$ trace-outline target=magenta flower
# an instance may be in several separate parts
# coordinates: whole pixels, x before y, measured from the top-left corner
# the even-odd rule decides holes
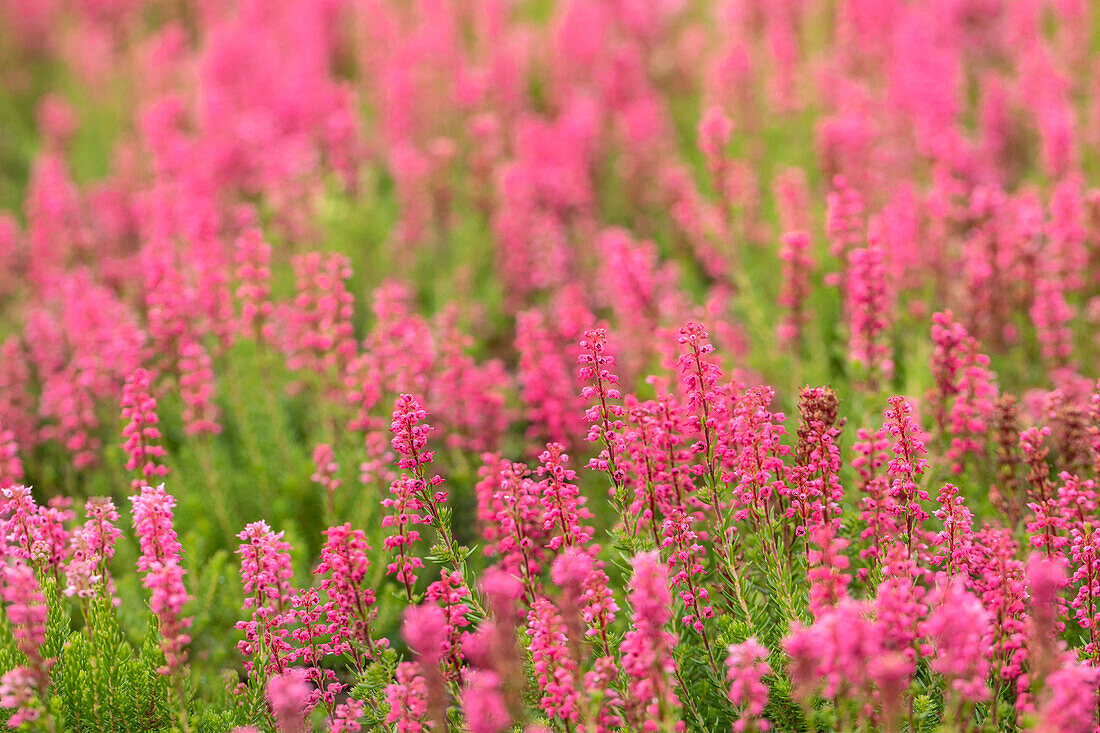
[[[581,616],[586,627],[585,636],[598,637],[605,655],[610,658],[609,631],[619,609],[608,583],[608,578],[600,563],[587,552],[579,548],[571,547],[566,549],[559,555],[551,569],[551,579],[563,590],[563,607]]]
[[[10,430],[0,429],[0,489],[12,487],[21,482],[24,474],[23,465],[20,459],[14,433]]]
[[[931,601],[932,610],[923,626],[923,631],[936,650],[931,669],[945,677],[958,700],[974,703],[986,702],[991,694],[986,684],[991,669],[984,640],[992,618],[979,599],[965,590],[963,581],[955,579],[938,589]]]
[[[392,724],[398,733],[420,733],[427,730],[428,695],[426,682],[420,672],[420,665],[415,662],[401,662],[397,668],[395,682],[388,685],[385,690],[386,699],[389,706],[386,723]]]
[[[1096,662],[1100,660],[1100,533],[1093,525],[1083,530],[1076,528],[1071,529],[1072,539],[1070,549],[1073,570],[1071,582],[1078,590],[1070,602],[1075,617],[1086,632],[1088,640],[1083,649],[1084,653]]]
[[[444,636],[441,653],[441,660],[444,666],[446,676],[453,682],[458,682],[461,675],[462,654],[461,643],[466,628],[470,626],[471,594],[460,574],[443,568],[441,572],[441,579],[429,585],[425,595],[426,600],[438,604],[443,613],[442,618],[442,628]]]
[[[827,195],[826,222],[826,233],[828,237],[830,253],[840,261],[842,276],[847,272],[849,259],[852,249],[858,246],[865,236],[864,207],[860,193],[848,183],[844,176],[839,175],[833,178],[833,190]]]
[[[663,522],[661,547],[668,551],[667,568],[675,573],[671,579],[672,586],[679,589],[679,595],[686,612],[681,621],[701,636],[709,654],[711,650],[703,621],[714,617],[714,609],[709,603],[710,596],[705,584],[704,549],[698,541],[698,536],[691,528],[691,522],[681,508],[676,510]]]
[[[865,247],[850,251],[850,264],[845,292],[849,331],[849,353],[851,361],[858,363],[866,372],[868,381],[873,389],[881,380],[888,380],[893,374],[893,363],[887,330],[891,324],[893,301],[885,265],[885,254],[881,245],[872,238]]]
[[[1037,720],[1034,730],[1038,733],[1093,733],[1097,724],[1096,699],[1097,687],[1100,682],[1100,671],[1096,667],[1068,658],[1062,667],[1048,677],[1036,714]]]
[[[743,642],[729,646],[726,664],[728,671],[727,676],[730,686],[728,695],[731,702],[740,709],[741,714],[733,729],[739,733],[745,731],[768,731],[771,727],[770,723],[762,717],[768,701],[769,689],[762,679],[773,672],[767,661],[769,655],[768,650],[754,638],[750,637]]]
[[[93,597],[101,586],[110,590],[112,585],[109,574],[109,563],[114,555],[116,542],[122,533],[114,524],[120,516],[109,498],[89,498],[85,504],[86,522],[72,532],[72,557],[66,569],[65,595],[85,599]]]
[[[311,689],[304,669],[294,668],[272,677],[267,682],[266,693],[275,720],[276,728],[279,733],[306,733],[309,727],[306,715]]]
[[[361,720],[365,711],[365,702],[350,697],[335,708],[330,733],[359,733],[362,729]]]
[[[14,711],[7,720],[7,726],[12,729],[19,729],[23,723],[33,723],[39,719],[42,713],[42,707],[36,691],[41,685],[43,681],[35,670],[25,665],[19,665],[4,673],[0,680],[0,707]]]
[[[508,728],[511,722],[502,688],[502,682],[498,673],[488,670],[474,669],[466,671],[462,700],[462,708],[470,733],[500,733]]]
[[[184,405],[182,415],[186,434],[191,435],[218,435],[221,431],[221,425],[217,422],[221,411],[214,402],[215,380],[211,356],[198,340],[187,340],[180,346],[179,375],[180,394]]]
[[[36,679],[36,687],[45,683],[48,664],[42,657],[41,652],[46,636],[47,609],[45,596],[40,588],[34,570],[22,561],[17,559],[0,566],[3,584],[0,593],[4,601],[6,618],[11,627],[11,633],[18,648],[29,660],[29,667]]]
[[[162,673],[179,672],[185,661],[185,647],[190,640],[186,632],[192,619],[182,617],[182,611],[189,598],[183,583],[183,576],[186,572],[180,564],[181,547],[173,526],[173,509],[176,499],[166,492],[162,484],[155,488],[144,485],[140,494],[131,497],[133,522],[141,551],[137,561],[137,569],[144,574],[143,585],[151,591],[150,608],[158,618],[166,662]]]
[[[962,459],[968,453],[980,453],[985,447],[984,441],[991,423],[997,391],[994,375],[989,368],[989,358],[980,352],[978,342],[970,336],[962,325],[954,321],[952,312],[948,311],[933,314],[932,338],[935,346],[930,367],[937,385],[931,394],[932,410],[937,428],[951,436],[951,445],[947,456],[953,460],[952,470],[957,473],[962,470]]]
[[[560,613],[550,601],[542,596],[534,601],[529,612],[526,632],[531,638],[529,649],[532,655],[532,668],[535,675],[538,688],[541,692],[540,707],[549,718],[560,721],[567,726],[576,724],[579,716],[579,693],[577,687],[578,672],[575,661],[570,651],[570,641]]]
[[[149,372],[140,367],[127,379],[122,398],[122,418],[128,422],[123,431],[125,442],[123,446],[129,456],[125,469],[138,474],[131,482],[131,488],[139,489],[144,485],[167,475],[169,469],[162,463],[167,451],[159,443],[162,436],[157,426],[159,421],[156,413],[157,401],[151,394],[151,378]]]
[[[335,458],[334,452],[331,446],[327,444],[318,444],[313,450],[313,458],[315,470],[311,477],[312,481],[325,491],[330,512],[335,517],[335,494],[342,484],[341,480],[336,477],[340,467]]]
[[[290,609],[293,594],[290,585],[293,573],[290,560],[290,545],[282,539],[283,533],[274,533],[264,521],[248,524],[237,537],[243,540],[237,551],[241,561],[240,575],[245,595],[244,608],[251,611],[251,620],[237,622],[236,628],[245,633],[245,639],[238,643],[238,649],[245,657],[245,667],[250,673],[255,665],[250,657],[266,654],[268,669],[278,674],[286,669],[286,658],[290,653],[287,628],[283,627],[284,616]]]
[[[810,612],[817,618],[848,597],[847,587],[852,580],[847,570],[851,562],[843,552],[849,544],[847,540],[837,536],[837,527],[832,524],[823,524],[811,529],[807,538],[807,578],[810,583],[808,602]]]
[[[460,551],[448,526],[442,520],[443,506],[447,499],[447,492],[441,489],[443,480],[439,475],[427,476],[425,468],[433,462],[434,452],[426,450],[430,427],[425,421],[427,414],[415,397],[404,393],[397,400],[391,422],[392,446],[398,456],[397,465],[403,472],[390,486],[391,497],[383,500],[383,506],[391,510],[382,520],[383,527],[394,527],[392,533],[385,541],[385,548],[398,551],[396,561],[388,565],[387,574],[396,575],[397,579],[404,587],[407,599],[411,601],[416,577],[415,571],[423,566],[423,561],[411,553],[412,543],[420,539],[419,531],[413,528],[417,525],[427,524],[435,527],[441,543],[447,550],[451,564],[457,569],[462,565]]]
[[[943,528],[933,539],[934,553],[930,559],[933,566],[945,568],[949,576],[968,573],[973,540],[973,517],[957,487],[947,482],[937,496],[940,507],[933,515],[943,523]]]
[[[349,523],[344,525],[331,527],[325,531],[326,541],[321,550],[321,560],[313,573],[323,576],[319,586],[327,595],[331,604],[329,610],[334,631],[365,649],[370,658],[374,658],[386,644],[386,639],[374,639],[371,626],[376,616],[375,601],[375,591],[370,585],[368,574],[370,563],[368,555],[371,549],[362,530],[352,530]]]
[[[633,628],[626,632],[621,645],[622,668],[628,679],[627,714],[629,725],[636,730],[655,732],[673,726],[678,730],[682,729],[683,723],[674,724],[680,705],[673,678],[678,668],[670,652],[676,643],[675,637],[665,629],[672,617],[668,575],[664,565],[655,551],[636,555],[633,561],[634,574],[630,582],[630,603],[633,610]]]
[[[929,500],[928,493],[917,484],[917,477],[923,474],[927,465],[924,433],[911,417],[912,408],[906,400],[898,395],[889,399],[890,408],[886,413],[886,422],[884,427],[894,439],[893,452],[894,458],[888,463],[889,489],[893,513],[905,523],[905,544],[909,553],[913,553],[915,536],[923,522],[929,518],[920,502]]]
[[[779,256],[782,262],[781,289],[777,303],[785,309],[783,318],[777,329],[777,335],[781,344],[788,345],[799,345],[803,337],[803,332],[810,321],[811,315],[806,306],[806,302],[811,292],[810,276],[814,273],[815,264],[809,252],[810,246],[810,236],[804,231],[790,231],[782,235]]]
[[[281,612],[286,609],[291,597],[290,581],[293,575],[290,558],[290,544],[284,541],[282,532],[275,533],[264,521],[249,523],[237,536],[242,542],[237,551],[241,561],[240,575],[245,594],[245,609],[269,608]]]
[[[529,600],[533,600],[538,579],[545,556],[552,524],[548,524],[545,518],[545,508],[540,499],[540,486],[529,476],[530,472],[525,464],[502,461],[497,465],[499,472],[496,477],[490,505],[492,512],[490,521],[495,527],[493,534],[498,538],[496,543],[486,548],[487,555],[499,557],[502,569],[522,579]],[[482,483],[483,491],[489,485]]]
[[[546,548],[558,552],[562,547],[585,546],[592,540],[594,530],[582,524],[582,520],[593,518],[584,505],[586,500],[575,483],[576,473],[568,467],[569,458],[561,444],[550,443],[540,455],[538,473],[542,478],[538,485],[545,512],[543,516],[543,530],[552,534]]]
[[[684,391],[687,396],[687,405],[695,411],[701,442],[692,447],[693,453],[702,454],[710,475],[714,479],[714,434],[724,403],[723,394],[718,382],[721,372],[718,366],[708,360],[707,356],[715,351],[706,331],[700,324],[690,322],[680,329],[678,340],[688,350],[679,357],[677,364],[681,376]]]
[[[252,338],[258,338],[262,333],[271,315],[273,308],[270,298],[270,268],[271,246],[263,240],[262,232],[258,228],[250,227],[243,232],[237,240],[234,256],[236,267],[235,273],[237,282],[236,296],[240,304],[240,323],[239,330]]]
[[[615,359],[607,350],[607,335],[605,329],[591,329],[586,331],[579,344],[582,350],[577,362],[580,366],[578,378],[587,385],[581,391],[581,398],[591,405],[586,411],[585,418],[589,425],[586,441],[594,443],[598,442],[603,446],[600,454],[589,462],[589,468],[606,472],[617,490],[622,487],[624,476],[618,464],[619,457],[625,449],[623,438],[624,425],[622,419],[625,413],[624,409],[618,402],[621,398],[619,387],[619,377],[611,370],[615,365]]]

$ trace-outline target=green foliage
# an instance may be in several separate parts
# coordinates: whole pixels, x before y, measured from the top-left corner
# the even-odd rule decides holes
[[[119,626],[114,608],[109,598],[99,596],[88,603],[88,622],[84,629],[71,633],[55,663],[52,676],[52,694],[59,699],[66,728],[75,731],[125,731],[164,730],[171,727],[173,715],[166,676],[157,670],[164,664],[164,657],[154,637],[135,649],[125,638]]]

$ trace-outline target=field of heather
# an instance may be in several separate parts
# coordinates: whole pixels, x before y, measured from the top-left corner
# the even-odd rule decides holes
[[[1092,0],[0,0],[0,727],[32,732],[369,733],[1097,733],[1100,698],[1100,16]]]

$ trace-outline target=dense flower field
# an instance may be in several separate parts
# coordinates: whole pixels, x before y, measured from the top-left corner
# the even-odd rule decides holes
[[[24,731],[337,731],[587,733],[622,731],[1016,731],[1095,733],[1100,702],[1100,485],[1100,6],[1074,0],[0,0],[0,721]]]

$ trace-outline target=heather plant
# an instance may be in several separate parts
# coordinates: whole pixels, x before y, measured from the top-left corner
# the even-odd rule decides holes
[[[24,731],[619,733],[628,731],[1081,732],[1100,731],[1100,294],[1100,101],[1097,8],[1086,2],[938,0],[599,0],[238,0],[231,2],[0,0],[0,669],[0,723]]]

